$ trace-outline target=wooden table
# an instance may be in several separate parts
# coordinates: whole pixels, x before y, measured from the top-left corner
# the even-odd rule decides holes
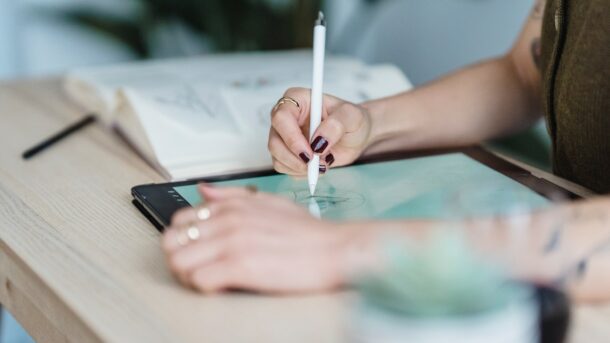
[[[22,161],[20,153],[44,137],[79,118],[84,112],[66,99],[58,79],[5,82],[0,87],[0,303],[7,308],[36,340],[47,342],[80,342],[101,341],[124,342],[225,342],[248,341],[275,342],[335,342],[341,340],[347,311],[347,294],[337,294],[285,297],[269,297],[241,294],[201,296],[178,286],[167,270],[159,244],[159,234],[131,204],[130,187],[136,184],[164,181],[159,175],[100,125],[92,126],[29,161]],[[583,307],[576,309],[572,335],[574,342],[603,342],[610,336],[610,307]]]

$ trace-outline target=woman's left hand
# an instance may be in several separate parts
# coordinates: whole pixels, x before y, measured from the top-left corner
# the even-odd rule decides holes
[[[230,289],[237,289],[277,293],[324,291],[338,288],[345,283],[344,263],[350,237],[339,226],[313,217],[305,209],[284,198],[241,188],[215,188],[200,184],[199,189],[206,202],[204,207],[183,209],[176,213],[163,237],[163,248],[166,252],[170,268],[183,285],[204,292],[217,292]]]

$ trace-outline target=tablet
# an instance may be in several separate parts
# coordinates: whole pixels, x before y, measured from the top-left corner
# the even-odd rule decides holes
[[[197,191],[197,184],[201,182],[213,183],[218,186],[256,186],[259,191],[273,193],[287,198],[309,209],[324,219],[335,220],[422,218],[434,218],[445,217],[452,212],[467,211],[479,214],[486,212],[497,214],[509,211],[517,206],[535,209],[548,206],[554,196],[575,198],[575,195],[545,180],[537,178],[526,171],[480,148],[473,148],[462,151],[427,155],[397,154],[380,156],[345,167],[332,169],[319,180],[315,196],[310,198],[306,179],[299,179],[269,171],[235,174],[171,183],[141,185],[132,188],[133,203],[159,230],[168,225],[173,213],[182,207],[199,205],[203,201]]]

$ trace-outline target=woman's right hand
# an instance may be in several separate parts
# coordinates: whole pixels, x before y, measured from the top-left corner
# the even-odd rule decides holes
[[[322,122],[314,134],[310,143],[309,134],[310,90],[303,88],[290,88],[284,93],[284,97],[292,99],[297,102],[299,106],[290,102],[286,102],[274,108],[271,113],[271,126],[268,144],[268,148],[273,158],[273,164],[276,171],[295,176],[304,176],[307,172],[307,163],[314,154],[320,155],[320,172],[324,173],[332,166],[341,166],[350,164],[358,158],[369,143],[371,130],[371,120],[369,112],[363,107],[329,95],[323,97]]]

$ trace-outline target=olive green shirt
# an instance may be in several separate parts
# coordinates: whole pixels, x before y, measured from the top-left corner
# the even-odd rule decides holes
[[[543,92],[544,106],[548,129],[553,143],[553,167],[556,174],[586,187],[598,193],[610,193],[610,0],[548,0],[543,21],[541,48],[541,68],[543,79]]]

